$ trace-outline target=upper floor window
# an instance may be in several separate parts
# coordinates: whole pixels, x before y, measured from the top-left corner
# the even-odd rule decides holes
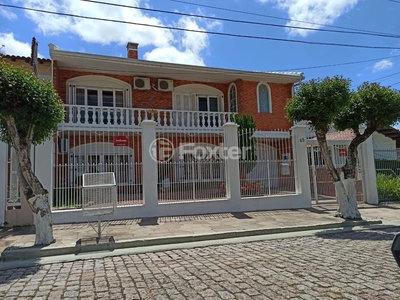
[[[258,109],[259,113],[270,113],[272,112],[271,103],[271,93],[268,84],[264,83],[260,83],[258,86],[257,94],[258,98]]]
[[[89,106],[112,107],[131,107],[131,88],[129,84],[120,80],[105,76],[100,76],[94,75],[92,76],[84,76],[73,78],[67,82],[68,90],[68,103],[71,104]]]
[[[189,84],[175,88],[173,99],[173,109],[176,110],[196,111],[213,112],[224,111],[223,95],[222,92],[214,88],[208,86],[196,84]]]
[[[235,84],[232,84],[229,89],[229,111],[232,112],[237,112],[237,92]]]

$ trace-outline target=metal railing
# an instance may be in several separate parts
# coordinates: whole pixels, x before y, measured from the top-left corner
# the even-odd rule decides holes
[[[224,124],[230,120],[235,113],[227,112],[211,112],[195,111],[175,110],[157,109],[133,108],[111,107],[88,106],[78,105],[64,105],[65,109],[65,120],[62,126],[79,127],[85,126],[92,127],[113,127],[126,128],[139,127],[142,120],[152,120],[156,121],[158,127],[175,129],[180,128],[196,128],[221,129]]]

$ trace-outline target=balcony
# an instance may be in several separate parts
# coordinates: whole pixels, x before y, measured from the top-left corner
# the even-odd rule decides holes
[[[157,128],[167,130],[171,129],[173,130],[180,129],[185,130],[189,129],[196,130],[201,129],[217,131],[222,130],[222,126],[232,118],[235,113],[225,112],[211,112],[195,111],[173,110],[161,110],[137,108],[102,107],[94,106],[68,105],[64,105],[65,109],[65,122],[59,125],[62,129],[85,128],[94,128],[107,130],[124,129],[140,129],[140,123],[144,120],[154,120],[157,124]]]

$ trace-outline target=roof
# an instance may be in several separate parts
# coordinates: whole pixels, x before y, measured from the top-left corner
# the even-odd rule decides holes
[[[131,75],[147,77],[155,77],[178,80],[183,79],[194,81],[211,82],[229,83],[239,79],[251,81],[265,81],[271,83],[295,83],[305,78],[302,72],[263,72],[239,70],[208,67],[151,61],[83,53],[66,51],[52,44],[49,45],[51,59],[57,62],[57,66],[61,69],[97,72],[102,73],[102,72],[126,75]]]
[[[377,130],[377,132],[384,135],[389,138],[396,141],[396,148],[400,148],[400,131],[392,127],[388,127],[386,128],[382,128]]]
[[[21,56],[14,55],[10,55],[6,54],[7,55],[2,55],[0,54],[1,57],[5,57],[6,59],[10,59],[11,61],[22,60],[27,61],[25,62],[30,63],[31,57]],[[47,62],[51,62],[51,59],[43,58],[38,58],[38,62],[40,63]]]

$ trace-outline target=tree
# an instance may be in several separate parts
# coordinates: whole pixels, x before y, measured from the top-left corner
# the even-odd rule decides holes
[[[256,163],[256,159],[254,139],[252,137],[255,131],[255,122],[252,116],[248,115],[244,115],[240,116],[236,115],[232,118],[234,122],[239,125],[238,132],[238,146],[241,150],[246,152],[241,154],[240,160],[244,163],[240,164],[241,168],[241,175],[245,175],[251,171],[255,167]]]
[[[36,234],[35,245],[48,245],[54,241],[52,225],[52,218],[50,205],[48,197],[48,192],[43,186],[33,172],[30,157],[31,146],[40,144],[52,137],[53,131],[64,118],[64,112],[62,102],[54,90],[52,85],[36,78],[34,74],[26,70],[21,67],[9,65],[5,60],[0,60],[0,140],[8,144],[14,148],[18,159],[19,166],[18,175],[21,185],[21,189],[34,215],[34,222],[36,229]]]
[[[358,146],[367,139],[378,128],[392,125],[400,118],[400,94],[396,91],[383,87],[376,83],[364,83],[355,93],[350,90],[351,80],[336,76],[331,78],[317,79],[304,82],[299,86],[296,95],[286,104],[287,115],[290,120],[295,121],[307,120],[309,124],[315,131],[319,146],[330,176],[335,185],[336,196],[339,203],[339,207],[335,215],[347,219],[360,219],[361,215],[357,207],[355,184],[355,174],[358,151]],[[352,129],[355,134],[355,138],[350,143],[347,153],[346,163],[342,168],[343,180],[335,167],[329,154],[326,139],[326,134],[332,125],[338,130]],[[359,130],[361,125],[366,126],[364,131]]]

